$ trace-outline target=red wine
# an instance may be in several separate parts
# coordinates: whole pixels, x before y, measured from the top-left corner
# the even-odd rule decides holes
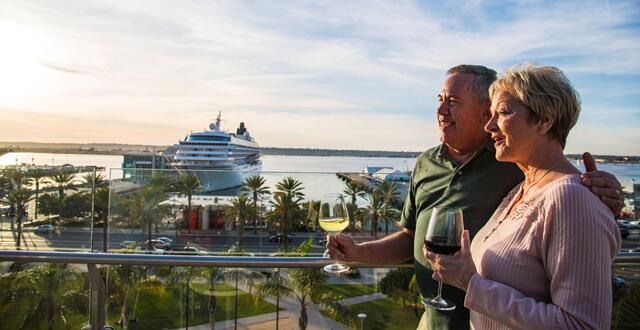
[[[446,245],[433,243],[430,241],[425,240],[425,244],[428,250],[437,254],[452,255],[459,251],[461,249],[461,245]]]

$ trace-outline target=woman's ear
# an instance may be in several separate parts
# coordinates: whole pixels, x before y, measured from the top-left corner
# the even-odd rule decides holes
[[[554,121],[553,119],[549,118],[542,118],[537,124],[538,130],[538,134],[542,135],[546,135],[551,128],[553,127]]]

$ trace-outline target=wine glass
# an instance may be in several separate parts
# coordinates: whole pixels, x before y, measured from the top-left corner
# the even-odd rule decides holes
[[[330,196],[325,196],[325,200],[320,203],[320,208],[318,211],[318,220],[320,227],[326,231],[329,235],[334,236],[342,232],[349,224],[348,210],[345,202],[343,196],[339,195],[332,195]],[[349,267],[336,261],[335,263],[326,266],[322,269],[328,273],[339,274],[348,271]],[[325,256],[327,256],[329,251],[325,250]]]
[[[439,254],[452,255],[461,250],[461,235],[464,228],[463,221],[463,214],[461,209],[447,208],[433,208],[425,239],[425,245],[428,251]],[[442,282],[439,282],[438,289],[438,293],[436,297],[432,299],[423,299],[424,305],[442,311],[450,311],[456,308],[455,304],[442,298],[441,294],[442,288]]]

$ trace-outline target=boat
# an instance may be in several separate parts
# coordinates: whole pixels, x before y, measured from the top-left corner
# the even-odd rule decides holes
[[[221,129],[221,112],[219,112],[216,120],[209,125],[209,130],[198,132],[192,132],[172,147],[174,154],[170,165],[180,173],[191,173],[197,177],[204,192],[211,192],[240,186],[246,177],[260,172],[262,164],[260,158],[260,147],[249,133],[242,121],[234,134]]]

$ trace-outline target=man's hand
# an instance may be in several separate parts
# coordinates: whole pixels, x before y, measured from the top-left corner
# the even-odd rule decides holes
[[[624,206],[624,197],[621,184],[611,173],[597,170],[596,164],[590,153],[586,152],[583,155],[583,160],[586,172],[581,175],[582,184],[586,186],[608,206],[612,210],[615,215],[618,215]]]
[[[350,237],[339,234],[335,236],[327,235],[327,242],[326,246],[332,258],[340,261],[349,262],[358,261],[359,247]]]

